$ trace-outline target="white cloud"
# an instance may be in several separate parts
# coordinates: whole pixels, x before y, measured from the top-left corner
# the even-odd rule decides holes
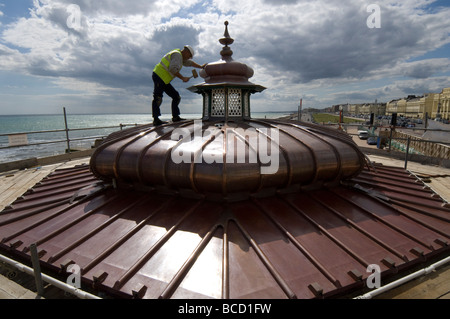
[[[109,95],[119,97],[128,96],[131,101],[135,96],[143,97],[140,102],[150,103],[152,90],[151,73],[154,65],[167,50],[187,44],[193,45],[197,52],[196,59],[199,63],[212,62],[219,59],[221,46],[218,41],[224,31],[223,22],[228,19],[230,35],[236,40],[231,46],[235,59],[249,64],[256,72],[251,81],[269,88],[263,94],[255,95],[255,100],[266,106],[274,102],[289,105],[304,96],[322,107],[343,95],[339,91],[348,89],[348,96],[357,96],[351,87],[363,83],[368,87],[372,83],[378,87],[361,90],[371,98],[380,93],[379,100],[388,99],[390,95],[408,91],[403,83],[419,88],[418,82],[429,77],[439,77],[439,81],[426,81],[445,85],[443,74],[450,72],[449,58],[419,59],[422,55],[450,43],[449,7],[429,9],[430,0],[377,1],[381,9],[381,29],[369,29],[366,24],[368,2],[360,0],[351,0],[336,2],[321,0],[296,1],[254,0],[245,1],[229,0],[175,0],[170,2],[142,0],[129,2],[118,0],[35,0],[30,15],[4,26],[0,38],[0,69],[20,72],[31,75],[53,77],[63,89],[76,88],[86,90],[88,97]],[[79,7],[79,28],[73,28],[67,22],[73,11],[67,10],[71,4]],[[184,90],[188,85],[175,82],[188,106],[199,98]],[[386,77],[391,84],[379,82]],[[436,86],[429,84],[430,89]]]

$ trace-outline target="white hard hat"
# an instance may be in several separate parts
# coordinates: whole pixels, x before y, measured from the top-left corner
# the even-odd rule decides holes
[[[187,49],[190,51],[192,58],[194,55],[194,50],[191,46],[187,45],[186,45],[183,47]]]

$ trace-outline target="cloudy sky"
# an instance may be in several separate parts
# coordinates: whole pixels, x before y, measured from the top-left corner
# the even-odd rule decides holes
[[[385,102],[412,94],[419,95],[430,92],[440,92],[443,87],[450,87],[450,4],[448,0],[346,0],[342,1],[308,0],[173,0],[169,1],[141,0],[0,0],[0,114],[59,114],[64,106],[72,113],[150,113],[153,87],[151,75],[154,66],[166,52],[190,43],[196,50],[195,61],[200,64],[219,61],[221,46],[217,40],[223,36],[225,19],[229,21],[229,33],[236,40],[231,46],[234,60],[246,63],[256,71],[251,81],[267,87],[265,91],[252,96],[252,110],[257,111],[283,111],[296,110],[301,98],[305,107],[325,108],[335,104],[377,101]],[[172,82],[182,96],[182,113],[201,113],[201,97],[187,90],[189,86],[201,83],[203,79],[199,78],[186,83],[176,79]],[[170,99],[165,97],[161,112],[170,113]],[[188,76],[191,69],[185,67],[181,72]]]

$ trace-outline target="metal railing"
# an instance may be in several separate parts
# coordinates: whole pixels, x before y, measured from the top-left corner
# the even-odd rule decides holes
[[[100,135],[96,135],[81,137],[70,137],[70,132],[114,129],[121,130],[126,127],[141,125],[139,124],[120,124],[112,126],[106,126],[68,129],[66,112],[64,107],[64,118],[65,128],[63,129],[23,132],[0,134],[0,137],[9,137],[20,136],[24,137],[7,146],[0,146],[0,150],[22,147],[30,147],[40,145],[60,143],[66,143],[66,153],[72,152],[71,146],[71,142],[87,140],[96,140],[105,138],[111,133]],[[450,134],[450,130],[422,128],[417,127],[413,128],[386,126],[378,126],[378,128],[389,129],[389,134],[387,146],[389,150],[396,149],[405,153],[405,169],[407,164],[407,159],[410,154],[411,148],[424,155],[446,159],[450,159],[450,141],[448,142],[425,140],[415,137],[404,132],[397,131],[398,128],[402,131],[410,131],[445,132]],[[39,142],[29,143],[26,136],[36,134],[42,134],[45,133],[65,133],[65,139],[50,140]],[[374,126],[364,124],[334,123],[327,124],[323,123],[322,125],[333,126],[338,126],[346,130],[350,127],[367,128],[368,132],[376,126]],[[435,149],[430,152],[422,152],[419,144],[427,145],[427,149]],[[377,137],[381,137],[372,132],[372,136]],[[347,133],[350,135],[356,135],[358,134]],[[436,148],[441,148],[437,151]],[[396,147],[398,143],[400,146]]]
[[[41,272],[39,256],[37,250],[36,244],[31,244],[30,249],[32,268],[6,256],[0,254],[0,262],[5,263],[26,274],[34,277],[35,281],[36,288],[36,292],[38,297],[44,297],[45,292],[43,282],[46,282],[60,289],[65,292],[73,295],[81,299],[102,299],[95,295],[85,291],[75,285],[71,284],[67,282],[63,282],[58,279],[45,274]]]
[[[35,131],[17,132],[0,134],[0,137],[9,137],[9,145],[5,146],[0,146],[0,150],[5,149],[9,149],[23,147],[29,147],[41,145],[61,143],[66,143],[66,153],[70,153],[74,150],[71,147],[71,142],[81,141],[88,140],[95,140],[102,139],[108,136],[111,132],[107,134],[100,135],[96,135],[80,137],[70,137],[70,132],[85,131],[101,130],[114,129],[121,130],[126,127],[135,126],[140,125],[136,123],[134,124],[120,124],[112,126],[87,127],[85,128],[76,128],[70,129],[68,128],[66,112],[64,107],[64,120],[65,128],[63,129],[49,130]],[[49,140],[38,142],[28,142],[28,136],[31,135],[42,134],[46,133],[65,133],[65,139],[59,139]]]
[[[67,129],[51,130],[35,131],[25,132],[16,132],[12,133],[0,134],[0,137],[7,137],[15,135],[25,135],[45,133],[49,133],[66,132],[67,134],[72,131],[85,131],[90,130],[111,129],[116,128],[121,130],[125,127],[132,126],[136,126],[140,124],[118,124],[120,125],[110,126],[95,127],[85,128]],[[91,136],[85,137],[71,138],[67,135],[65,139],[46,141],[44,142],[28,143],[13,145],[4,146],[0,147],[0,149],[7,149],[28,146],[33,146],[46,144],[63,143],[67,143],[67,149],[70,150],[70,142],[74,141],[87,140],[93,140],[106,137],[108,135],[103,135]]]

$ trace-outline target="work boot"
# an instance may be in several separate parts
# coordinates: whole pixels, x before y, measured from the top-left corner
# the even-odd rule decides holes
[[[172,119],[173,122],[177,122],[186,120],[187,119],[181,118],[178,116],[174,117]]]
[[[154,118],[153,124],[154,126],[158,126],[163,124],[167,124],[167,122],[162,121],[158,118]]]

